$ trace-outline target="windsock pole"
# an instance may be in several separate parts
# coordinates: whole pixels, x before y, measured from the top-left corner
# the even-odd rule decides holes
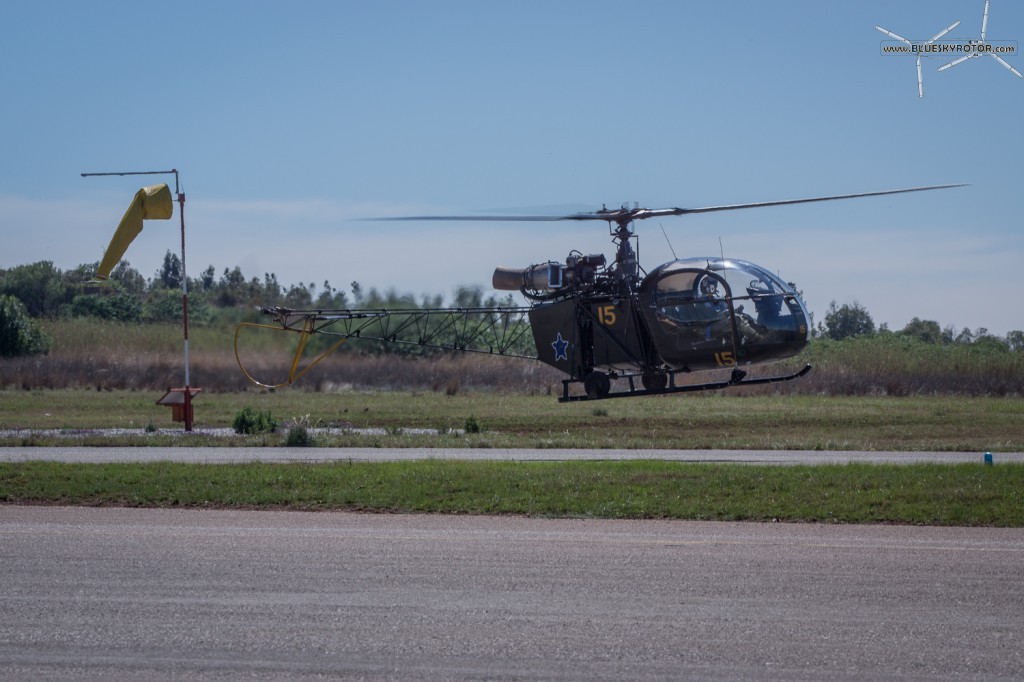
[[[190,386],[190,367],[188,325],[188,287],[185,254],[185,221],[184,217],[185,195],[179,184],[178,172],[174,169],[175,181],[175,190],[179,207],[179,212],[181,231],[182,294],[183,298],[183,324],[184,346],[184,430],[191,433],[193,417],[191,402],[192,394]]]
[[[191,405],[193,392],[190,382],[190,368],[188,326],[188,289],[185,256],[185,222],[184,215],[185,195],[181,188],[177,168],[166,171],[103,172],[95,173],[82,173],[81,177],[98,176],[160,175],[173,174],[175,178],[175,192],[178,200],[181,232],[181,266],[183,309],[184,359],[184,369],[183,412],[184,427],[186,432],[192,432],[193,415]]]

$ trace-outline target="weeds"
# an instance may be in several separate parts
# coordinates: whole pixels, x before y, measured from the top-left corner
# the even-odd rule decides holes
[[[315,424],[309,413],[294,420],[289,426],[285,441],[285,446],[290,447],[315,447],[316,441],[311,429],[321,424]]]
[[[815,369],[801,380],[779,384],[728,389],[737,395],[954,395],[1007,397],[1024,396],[1024,353],[995,344],[930,344],[892,333],[837,341],[814,339],[803,354],[779,366],[753,368],[751,374],[774,375],[811,363]],[[119,323],[81,318],[41,322],[45,332],[53,338],[53,347],[46,357],[0,358],[0,386],[33,389],[91,388],[98,391],[121,390],[163,390],[182,381],[181,330],[173,325]],[[455,399],[470,391],[493,390],[524,395],[557,394],[563,374],[542,363],[498,356],[454,353],[411,357],[360,351],[360,342],[354,339],[343,351],[329,357],[295,386],[304,391],[340,392],[357,389],[429,391]],[[238,367],[233,350],[233,328],[198,327],[190,336],[192,383],[208,391],[237,392],[253,388]],[[292,357],[291,335],[254,332],[241,338],[240,351],[245,368],[255,377],[273,383],[287,377]]]
[[[236,416],[233,422],[233,427],[236,434],[257,434],[277,431],[278,424],[269,411],[258,411],[246,405]]]
[[[300,425],[294,425],[289,428],[286,438],[285,446],[290,447],[311,447],[315,446],[315,438],[306,426]]]

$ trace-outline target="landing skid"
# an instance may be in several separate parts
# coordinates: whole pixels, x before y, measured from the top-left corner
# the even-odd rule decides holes
[[[746,379],[746,372],[738,369],[734,370],[728,380],[713,382],[678,386],[674,385],[674,374],[670,374],[668,385],[662,388],[637,388],[635,382],[636,374],[624,377],[629,383],[629,390],[616,392],[593,391],[589,394],[579,395],[569,395],[570,384],[586,383],[578,379],[563,380],[563,393],[558,402],[569,402],[656,395],[723,389],[738,386],[748,386],[783,382],[803,377],[813,368],[809,363],[793,374]]]

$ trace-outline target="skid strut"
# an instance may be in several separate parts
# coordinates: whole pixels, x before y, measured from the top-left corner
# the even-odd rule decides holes
[[[570,385],[584,383],[578,379],[563,380],[563,392],[558,402],[569,402],[667,394],[715,390],[738,386],[747,386],[785,382],[805,376],[813,368],[809,363],[795,373],[785,375],[747,379],[745,370],[734,369],[729,378],[722,381],[678,386],[674,384],[675,373],[669,373],[669,381],[667,386],[660,388],[637,388],[634,381],[636,375],[621,377],[628,381],[630,390],[606,393],[599,391],[581,395],[570,395]]]

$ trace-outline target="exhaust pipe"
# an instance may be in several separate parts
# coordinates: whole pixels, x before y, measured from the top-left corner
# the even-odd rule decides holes
[[[492,278],[492,287],[497,290],[518,291],[522,289],[534,291],[547,291],[561,288],[563,284],[562,280],[563,266],[555,261],[520,269],[503,267],[497,267]]]

